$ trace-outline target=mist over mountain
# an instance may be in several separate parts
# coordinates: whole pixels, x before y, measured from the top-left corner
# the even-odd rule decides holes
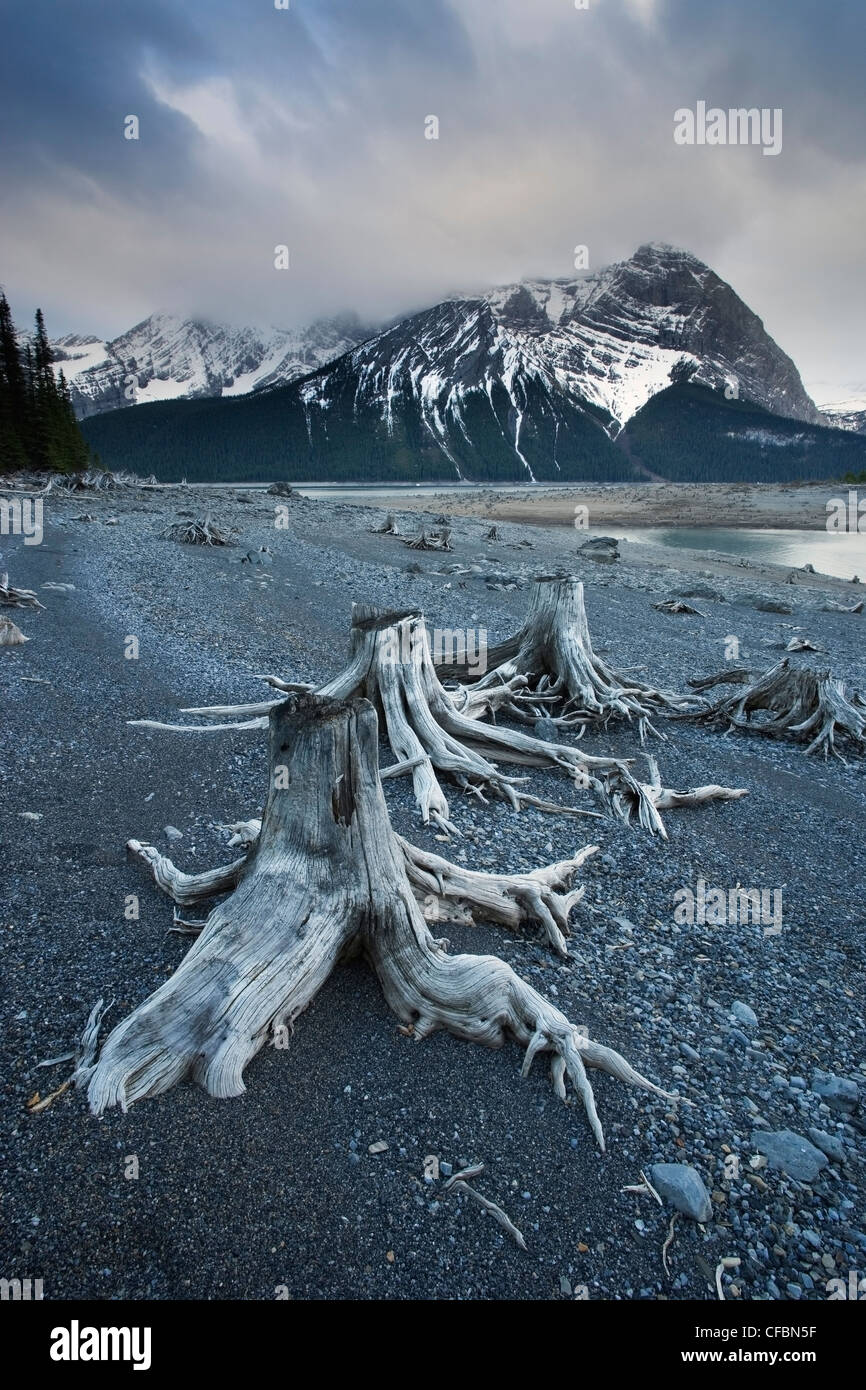
[[[840,464],[862,467],[863,439],[834,429],[807,394],[794,363],[767,333],[760,319],[714,271],[685,250],[648,243],[627,260],[573,279],[527,280],[478,294],[457,294],[369,336],[340,320],[273,344],[240,332],[208,338],[201,326],[149,319],[145,354],[116,339],[109,365],[96,361],[72,378],[72,389],[104,404],[116,389],[118,366],[134,361],[139,374],[138,406],[88,421],[87,435],[107,463],[165,476],[228,477],[514,480],[686,476],[767,479],[830,476]],[[647,423],[643,414],[654,401],[652,466],[634,444]]]

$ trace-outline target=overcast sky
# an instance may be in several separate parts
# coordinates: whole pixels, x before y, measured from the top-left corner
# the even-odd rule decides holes
[[[572,0],[290,0],[287,12],[268,0],[0,0],[3,34],[0,61],[2,191],[0,275],[21,325],[41,303],[52,335],[74,330],[112,337],[156,310],[204,314],[219,320],[289,325],[348,308],[373,321],[431,303],[451,291],[536,276],[570,276],[576,244],[587,244],[592,268],[629,255],[642,241],[659,240],[689,248],[729,281],[796,361],[810,390],[866,385],[866,99],[863,79],[866,6],[858,0],[595,0],[579,11]],[[703,100],[710,106],[783,108],[783,148],[776,158],[755,147],[680,146],[674,142],[674,112]],[[274,246],[289,245],[291,269],[274,270]],[[139,117],[140,140],[124,140],[124,119]],[[425,139],[425,117],[439,120],[439,140]]]

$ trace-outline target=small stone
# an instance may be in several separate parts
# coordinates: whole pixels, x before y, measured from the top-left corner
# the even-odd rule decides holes
[[[368,1153],[372,1155],[376,1155],[384,1152],[388,1150],[389,1146],[387,1142],[383,1140],[376,1141],[368,1147]]]
[[[559,1282],[560,1286],[560,1291],[562,1294],[570,1297],[572,1294],[572,1287],[570,1282],[566,1276],[562,1275],[561,1274]]]
[[[738,1000],[733,1002],[730,1009],[730,1013],[741,1023],[753,1028],[757,1027],[758,1021],[756,1014],[749,1005]]]
[[[712,1206],[708,1192],[698,1172],[689,1164],[654,1164],[650,1170],[650,1180],[659,1194],[679,1211],[700,1223],[710,1221],[712,1214]]]
[[[168,825],[164,827],[164,833],[167,838],[172,841],[176,841],[182,838],[182,832],[172,825]]]

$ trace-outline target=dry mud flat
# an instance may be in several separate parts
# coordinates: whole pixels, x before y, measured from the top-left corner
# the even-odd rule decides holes
[[[481,492],[445,489],[433,498],[408,498],[400,504],[413,511],[438,507],[453,514],[522,522],[531,519],[538,524],[572,524],[576,506],[587,507],[590,526],[741,527],[824,530],[828,517],[827,504],[834,498],[847,503],[848,485],[644,484],[637,486],[629,484],[581,485],[551,489],[539,484],[523,492],[498,492],[494,486]]]
[[[599,1154],[582,1111],[555,1098],[542,1065],[521,1081],[519,1048],[491,1052],[438,1034],[419,1044],[400,1034],[371,973],[357,961],[340,968],[296,1026],[287,1049],[267,1049],[248,1067],[245,1096],[220,1103],[190,1084],[97,1122],[72,1090],[39,1115],[26,1112],[27,1099],[60,1083],[67,1070],[36,1065],[71,1048],[96,997],[117,1000],[108,1023],[124,1016],[175,969],[189,942],[168,933],[172,908],[123,851],[129,837],[152,842],[193,873],[232,858],[222,826],[260,811],[267,773],[260,735],[180,736],[128,728],[128,718],[176,719],[180,706],[260,699],[262,672],[320,682],[344,666],[351,600],[423,608],[431,627],[488,629],[491,644],[520,626],[533,574],[575,568],[585,581],[592,638],[612,664],[674,689],[723,665],[725,642],[734,635],[748,664],[770,666],[798,631],[826,650],[792,660],[828,664],[850,684],[864,688],[863,616],[823,611],[829,597],[851,602],[858,586],[756,566],[645,559],[629,546],[611,566],[580,558],[572,530],[501,523],[499,541],[486,542],[487,522],[454,517],[452,554],[412,552],[397,537],[374,534],[385,509],[196,490],[48,500],[42,546],[2,539],[11,582],[36,590],[46,610],[14,614],[30,642],[0,653],[0,692],[4,713],[0,918],[6,949],[4,1122],[0,1147],[7,1196],[2,1267],[45,1280],[45,1297],[273,1298],[283,1286],[295,1298],[715,1299],[714,1272],[721,1258],[739,1258],[723,1275],[727,1298],[826,1299],[829,1280],[863,1267],[864,818],[864,767],[805,758],[802,748],[666,722],[653,748],[668,786],[715,782],[749,788],[745,800],[669,814],[667,844],[609,820],[583,822],[450,797],[460,837],[447,846],[420,823],[406,778],[384,784],[394,828],[419,845],[481,870],[526,871],[595,840],[601,850],[581,871],[588,888],[563,962],[536,932],[447,925],[453,950],[498,954],[572,1018],[691,1105],[670,1103],[599,1076],[594,1085],[609,1152]],[[677,923],[674,894],[701,883],[782,893],[781,933],[754,923]],[[626,1191],[655,1163],[690,1163],[710,1193],[711,1215],[701,1224],[681,1214],[662,1266],[672,1208]],[[482,1161],[478,1190],[501,1205],[526,1238],[525,1253],[477,1205],[444,1190],[447,1170]],[[237,532],[235,546],[202,550],[161,538],[169,522],[205,513]],[[761,1165],[762,1132],[800,1135],[827,1160],[809,1167]],[[634,729],[617,724],[585,738],[591,753],[640,754]],[[700,616],[667,616],[652,604],[698,586]],[[533,775],[533,791],[561,801],[570,784],[556,773]],[[445,509],[427,500],[427,517],[397,512],[398,529],[410,533]],[[425,1181],[425,1158],[438,1157],[440,1177]],[[131,893],[139,896],[139,920],[124,917]],[[124,657],[129,636],[138,637],[139,659]]]

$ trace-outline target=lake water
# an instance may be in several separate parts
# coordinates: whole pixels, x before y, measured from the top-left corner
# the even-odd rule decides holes
[[[866,583],[866,534],[779,529],[711,528],[621,528],[612,526],[605,531],[622,539],[656,545],[669,549],[709,550],[746,558],[759,563],[774,563],[796,569],[810,562],[817,572],[849,580],[856,575]]]
[[[656,545],[664,549],[709,550],[746,558],[759,563],[773,563],[797,569],[810,562],[817,572],[848,580],[857,575],[866,583],[866,533],[779,529],[764,528],[760,529],[712,527],[622,527],[613,523],[602,531],[624,540]],[[306,498],[362,502],[390,500],[399,511],[400,495],[433,495],[446,490],[446,484],[398,485],[392,483],[379,486],[311,483],[293,485]],[[526,485],[490,484],[489,489],[499,494],[526,493]],[[484,485],[464,484],[465,490],[477,493],[484,490]],[[249,491],[265,488],[268,484],[247,484]],[[582,538],[592,536],[595,531],[575,533]],[[447,490],[460,490],[460,485],[448,484]],[[545,490],[555,490],[557,485],[545,483]],[[564,489],[573,490],[575,484],[569,483]],[[524,523],[532,524],[527,516]]]

